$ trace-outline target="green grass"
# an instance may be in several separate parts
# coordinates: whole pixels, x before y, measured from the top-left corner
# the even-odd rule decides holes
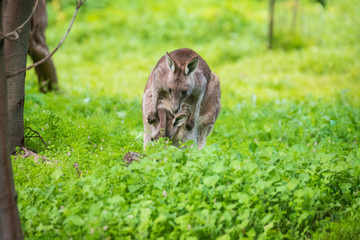
[[[26,140],[26,146],[49,158],[48,162],[40,163],[30,159],[17,158],[13,162],[15,182],[19,197],[19,209],[25,235],[28,239],[200,239],[355,239],[359,236],[360,178],[360,93],[360,29],[360,7],[350,1],[330,1],[327,10],[309,2],[301,2],[296,31],[290,30],[291,8],[287,0],[277,4],[275,50],[266,50],[267,1],[159,1],[88,1],[82,9],[66,42],[54,57],[58,73],[61,92],[44,94],[39,93],[35,71],[28,72],[26,82],[25,125],[39,132],[48,144],[47,150],[37,137]],[[149,73],[164,52],[188,46],[198,52],[219,76],[222,90],[222,109],[207,145],[202,151],[189,146],[183,150],[172,147],[161,141],[144,152],[142,148],[143,129],[141,114],[141,97]],[[74,8],[72,1],[61,2],[53,0],[48,5],[49,23],[47,38],[51,49],[55,47],[66,29]],[[137,151],[149,156],[124,168],[121,160],[127,151]]]

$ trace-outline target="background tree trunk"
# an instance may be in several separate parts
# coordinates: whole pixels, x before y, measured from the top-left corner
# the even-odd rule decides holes
[[[297,12],[298,10],[299,0],[293,0],[293,8],[292,23],[292,31],[294,31],[295,33],[296,27]]]
[[[4,47],[4,40],[0,40],[0,45],[0,239],[8,240],[11,239],[23,239],[23,235],[17,206],[17,196],[15,190],[12,172],[11,159],[10,161],[9,137],[7,129],[9,121],[8,122],[7,101],[7,81],[5,68]],[[0,17],[1,21],[0,28],[0,32],[4,34],[3,25],[5,25],[3,15],[3,9],[5,13],[12,4],[6,1],[0,1]]]
[[[35,11],[31,21],[31,29],[29,45],[29,53],[34,63],[35,63],[46,57],[49,53],[48,47],[46,43],[45,32],[47,25],[46,0],[39,0],[39,3]],[[45,92],[49,91],[56,90],[58,86],[58,83],[56,71],[52,58],[50,57],[43,63],[35,67],[35,70],[38,76],[39,84],[39,88],[41,92]]]
[[[274,17],[275,1],[277,0],[269,0],[269,19],[268,36],[268,49],[272,49],[273,47],[273,33]]]
[[[24,131],[23,120],[24,98],[25,72],[8,78],[7,77],[8,113],[9,120],[8,125],[8,130],[10,138],[10,148],[11,152],[14,152],[16,147],[24,145]],[[4,47],[5,71],[7,75],[18,70],[26,67],[30,27],[30,23],[29,21],[21,31],[18,39],[14,40],[5,39]],[[22,24],[30,14],[33,8],[33,0],[3,0],[2,13],[2,20],[3,32],[7,33],[12,31]]]

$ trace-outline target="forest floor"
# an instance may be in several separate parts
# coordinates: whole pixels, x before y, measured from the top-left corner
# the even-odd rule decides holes
[[[267,50],[267,1],[124,1],[88,1],[83,7],[65,44],[54,56],[61,90],[55,93],[39,93],[35,71],[28,72],[26,77],[25,126],[38,131],[47,144],[47,148],[39,138],[26,138],[26,146],[49,159],[43,162],[30,158],[16,158],[13,162],[15,182],[19,198],[18,203],[25,236],[29,239],[279,239],[356,239],[360,234],[360,38],[360,7],[351,1],[329,1],[326,10],[316,3],[300,1],[295,28],[292,27],[292,1],[280,1],[276,7],[274,50]],[[185,149],[172,148],[163,139],[144,151],[141,106],[142,94],[150,71],[165,52],[184,47],[194,49],[206,60],[210,67],[220,78],[222,94],[222,109],[205,149],[198,150],[189,143]],[[46,38],[52,50],[65,32],[74,9],[74,1],[52,0],[48,5],[49,22]],[[135,151],[149,156],[125,168],[122,162],[127,151]]]

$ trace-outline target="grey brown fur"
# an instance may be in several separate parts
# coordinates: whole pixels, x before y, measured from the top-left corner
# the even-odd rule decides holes
[[[206,138],[212,130],[221,106],[220,100],[221,96],[219,80],[216,74],[212,72],[202,57],[195,52],[189,49],[179,49],[163,56],[159,61],[150,74],[145,88],[142,105],[144,129],[144,148],[151,139],[159,133],[157,126],[170,126],[168,118],[177,114],[185,114],[186,124],[177,126],[175,134],[172,138],[168,136],[172,142],[193,140],[198,144],[200,149],[206,145]],[[166,106],[170,114],[157,111],[161,105]],[[183,109],[191,109],[190,113]]]

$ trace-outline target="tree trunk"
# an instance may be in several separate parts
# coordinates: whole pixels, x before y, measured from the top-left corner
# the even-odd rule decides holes
[[[23,116],[24,102],[25,72],[14,76],[7,78],[8,112],[9,121],[8,124],[8,130],[10,137],[10,148],[11,152],[14,152],[16,147],[24,145],[24,135]],[[26,67],[30,27],[30,23],[29,21],[19,33],[19,38],[14,41],[14,40],[5,39],[4,47],[5,71],[7,75],[21,69]],[[33,7],[33,0],[3,0],[3,9],[2,18],[3,32],[7,33],[12,31],[22,24],[27,19],[31,12]]]
[[[12,173],[12,169],[10,157],[8,127],[7,94],[7,83],[4,53],[4,40],[0,40],[0,239],[8,240],[13,239],[24,239],[23,235],[17,206],[17,200]],[[9,2],[5,1],[0,1],[0,17],[1,21],[0,28],[0,32],[4,33],[3,29],[4,29],[3,25],[7,25],[4,22],[3,9],[5,13],[8,8]]]
[[[34,63],[35,63],[46,57],[49,53],[48,47],[46,43],[45,32],[47,25],[46,0],[39,0],[39,3],[35,11],[31,21],[31,29],[29,45],[29,53]],[[58,83],[56,71],[52,58],[50,57],[43,63],[35,67],[35,70],[38,76],[39,83],[39,87],[40,91],[44,93],[48,91],[56,90],[58,86]]]
[[[274,17],[275,1],[277,0],[270,0],[269,5],[269,20],[268,37],[268,49],[272,49],[273,47],[273,33]]]
[[[293,8],[292,23],[292,31],[294,31],[295,33],[296,27],[297,12],[298,10],[299,0],[293,0]]]

